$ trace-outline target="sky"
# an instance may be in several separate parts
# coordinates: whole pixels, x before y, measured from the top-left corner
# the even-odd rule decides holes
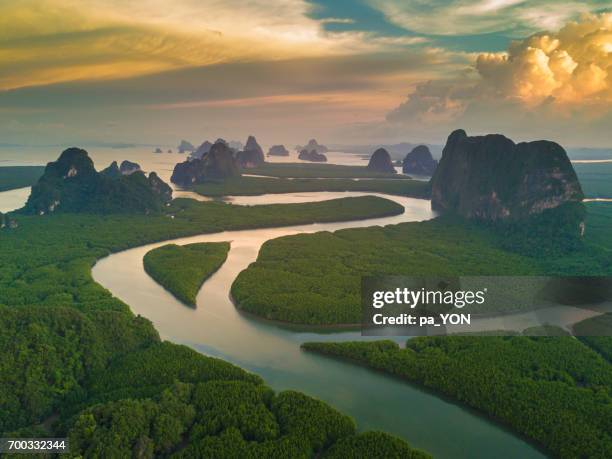
[[[219,137],[241,140],[254,133],[263,145],[282,143],[292,146],[313,137],[328,144],[379,144],[401,142],[443,144],[451,131],[461,127],[471,134],[502,133],[518,141],[548,138],[568,147],[612,147],[612,1],[532,0],[139,0],[0,0],[0,144],[77,145],[125,143],[174,145],[184,138],[196,144]]]

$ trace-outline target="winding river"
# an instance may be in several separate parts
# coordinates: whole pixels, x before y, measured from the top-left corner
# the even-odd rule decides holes
[[[425,220],[433,217],[429,201],[383,195],[406,207],[405,213],[398,216],[348,222],[302,225],[287,227],[223,232],[176,239],[135,248],[111,255],[99,261],[93,268],[94,279],[131,307],[134,312],[150,319],[164,339],[187,345],[207,355],[219,357],[262,376],[268,385],[277,390],[294,389],[323,400],[355,419],[360,429],[382,430],[405,438],[414,446],[428,451],[438,458],[537,458],[545,456],[528,443],[466,409],[401,381],[367,369],[301,351],[300,344],[306,341],[336,341],[364,339],[359,332],[349,331],[339,332],[292,329],[243,315],[236,309],[229,296],[230,287],[237,275],[256,259],[260,247],[267,240],[287,235]],[[178,244],[231,240],[231,249],[226,262],[203,286],[198,295],[196,309],[186,307],[152,280],[143,270],[142,257],[150,250],[170,242]],[[315,201],[350,196],[360,196],[373,193],[290,193],[290,194],[227,198],[234,204],[245,205]]]

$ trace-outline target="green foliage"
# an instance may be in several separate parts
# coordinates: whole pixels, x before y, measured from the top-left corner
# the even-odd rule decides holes
[[[357,192],[364,191],[377,192],[419,198],[424,198],[428,197],[430,189],[428,182],[406,179],[402,180],[376,179],[359,180],[349,179],[332,179],[300,178],[296,179],[280,178],[246,177],[244,176],[220,181],[209,181],[195,186],[194,190],[198,193],[207,196],[250,195],[258,195],[270,193],[313,192],[323,191],[336,192],[353,191]]]
[[[400,213],[404,208],[382,198],[366,197],[305,204],[244,207],[214,202],[202,203],[190,200],[177,200],[160,215],[122,215],[60,214],[44,216],[18,215],[19,228],[2,233],[0,245],[0,315],[0,433],[69,435],[73,454],[89,457],[151,457],[175,454],[184,457],[310,457],[343,437],[354,434],[354,423],[323,403],[297,393],[272,394],[260,378],[224,361],[202,355],[186,347],[162,342],[149,321],[132,315],[127,306],[93,281],[90,270],[95,260],[115,251],[161,240],[214,231],[371,217]]]
[[[366,166],[350,166],[344,165],[322,164],[286,163],[277,163],[267,162],[254,168],[242,170],[246,174],[285,178],[375,178],[398,179],[408,179],[409,177],[400,174],[384,173],[368,170]]]
[[[431,456],[421,451],[410,448],[404,441],[383,432],[366,432],[355,435],[344,437],[325,453],[324,459],[424,459],[431,458]]]
[[[3,232],[0,238],[0,252],[3,256],[0,266],[0,304],[15,306],[34,304],[52,306],[68,306],[90,310],[112,309],[126,311],[127,307],[91,279],[90,270],[95,260],[113,252],[148,243],[196,234],[227,230],[368,218],[401,213],[403,208],[393,202],[375,197],[358,197],[313,203],[243,207],[216,202],[198,202],[188,199],[175,199],[165,215],[116,215],[62,214],[43,216],[18,215],[19,229]]]
[[[544,257],[541,250],[533,250],[531,254],[512,246],[521,237],[519,233],[512,234],[474,223],[449,217],[441,217],[425,222],[404,223],[395,226],[364,228],[290,236],[268,241],[263,245],[257,260],[238,276],[232,287],[232,295],[240,308],[268,319],[304,324],[355,324],[361,321],[361,276],[390,275],[422,276],[435,275],[584,275],[589,276],[612,275],[612,206],[589,205],[586,238],[578,246],[568,251],[567,247],[553,247],[544,242],[548,237],[541,235],[539,246],[548,248]],[[537,244],[534,239],[528,245]]]
[[[243,380],[210,380],[190,383],[176,382],[153,396],[140,399],[125,399],[98,404],[81,412],[75,419],[69,432],[72,455],[90,457],[146,457],[169,456],[175,458],[209,457],[214,458],[249,458],[272,457],[311,458],[329,451],[331,456],[340,454],[345,448],[355,454],[361,445],[373,452],[376,446],[380,451],[397,454],[390,457],[423,458],[427,456],[413,450],[402,440],[379,433],[355,435],[355,426],[352,420],[323,403],[296,392],[288,391],[275,395],[273,391],[259,382]]]
[[[147,253],[143,260],[145,270],[150,276],[180,300],[189,305],[195,306],[197,294],[203,282],[222,266],[226,259],[231,245],[225,241],[219,243],[199,243],[180,246],[172,244],[160,247]]]
[[[87,457],[145,457],[149,458],[162,454],[167,454],[180,443],[193,422],[196,415],[195,407],[189,403],[192,389],[189,385],[178,384],[171,390],[166,390],[155,400],[148,399],[138,400],[125,399],[94,406],[82,412],[78,417],[69,433],[71,455],[77,457],[81,455]]]
[[[42,175],[44,171],[44,166],[11,166],[9,167],[0,167],[0,192],[31,186],[35,184]]]
[[[355,324],[361,321],[361,277],[367,275],[526,275],[538,273],[538,265],[534,260],[499,249],[496,236],[489,231],[451,219],[441,218],[430,221],[389,226],[341,230],[334,233],[324,232],[284,237],[264,243],[256,262],[238,276],[232,287],[232,295],[240,308],[267,318],[303,324]]]
[[[97,401],[105,401],[119,398],[148,396],[170,386],[176,381],[191,383],[210,381],[245,381],[258,384],[262,382],[260,378],[220,359],[204,356],[185,346],[181,346],[166,342],[150,346],[138,353],[129,354],[117,359],[101,373],[96,375],[89,387],[90,399]]]
[[[541,213],[521,221],[512,221],[505,223],[494,223],[489,226],[499,234],[502,247],[514,252],[543,257],[557,256],[577,251],[583,248],[583,242],[580,229],[580,222],[586,222],[586,209],[583,203],[574,203],[565,204],[554,209],[548,209]]]
[[[54,307],[35,307],[13,308],[0,306],[0,347],[3,356],[0,360],[0,433],[40,421],[57,409],[61,400],[80,390],[90,376],[103,369],[113,356],[128,352],[133,352],[158,340],[157,334],[149,322],[128,314],[109,311],[95,316],[88,316],[74,309]]]
[[[612,434],[610,428],[612,417],[612,366],[596,353],[571,337],[532,338],[528,337],[460,337],[446,336],[409,339],[405,350],[392,341],[333,343],[308,343],[303,345],[304,349],[350,360],[394,375],[437,391],[459,402],[477,409],[545,447],[556,456],[564,458],[587,457],[612,457]]]

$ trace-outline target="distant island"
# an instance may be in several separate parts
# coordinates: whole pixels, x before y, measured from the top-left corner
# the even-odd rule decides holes
[[[294,148],[298,151],[306,150],[306,151],[310,152],[314,150],[316,153],[323,154],[328,152],[329,150],[326,146],[322,145],[319,144],[316,139],[310,139],[306,146],[297,146]]]
[[[425,176],[432,176],[436,169],[439,161],[434,160],[428,147],[424,145],[418,145],[406,155],[401,164],[402,166],[402,172],[405,174],[409,174]]]
[[[187,152],[191,152],[195,150],[195,147],[189,142],[185,140],[181,140],[177,148],[178,153],[182,154]]]
[[[255,137],[251,135],[248,137],[244,150],[237,152],[236,157],[237,163],[243,168],[252,168],[257,167],[265,163],[265,159],[264,155],[263,150],[257,141]]]
[[[207,180],[216,180],[240,176],[239,166],[237,161],[228,145],[222,141],[220,141],[211,146],[210,150],[200,158],[191,158],[186,161],[177,164],[174,169],[171,178],[171,182],[181,186],[186,187],[201,183]]]
[[[289,152],[285,147],[284,145],[274,145],[270,147],[268,152],[268,156],[289,156]]]
[[[325,154],[321,153],[318,153],[316,149],[310,150],[310,151],[306,149],[302,149],[298,155],[298,159],[305,161],[318,162],[327,162],[327,158]]]
[[[372,155],[368,164],[367,169],[371,171],[376,172],[395,174],[397,172],[394,167],[389,154],[384,148],[378,148]]]

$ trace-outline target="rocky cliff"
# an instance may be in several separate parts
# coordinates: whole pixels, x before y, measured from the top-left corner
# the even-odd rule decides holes
[[[118,178],[122,176],[120,169],[117,162],[113,161],[110,166],[109,166],[100,172],[101,175],[109,178],[114,179]]]
[[[326,146],[319,144],[316,139],[310,139],[307,145],[302,147],[303,146],[297,146],[296,149],[297,151],[305,150],[308,152],[314,151],[320,154],[327,153],[329,150]]]
[[[100,172],[100,174],[106,177],[111,178],[117,178],[123,175],[130,175],[135,172],[142,170],[139,164],[130,161],[124,160],[121,164],[121,166],[118,166],[117,162],[113,161],[110,166]]]
[[[240,175],[237,162],[234,158],[231,150],[225,143],[219,142],[213,145],[208,152],[200,159],[194,159],[179,163],[175,167],[171,179],[172,182],[180,186],[187,187],[197,183],[201,183],[208,179],[222,179]]]
[[[325,154],[319,153],[318,154],[316,150],[307,151],[309,150],[305,149],[301,150],[298,156],[298,159],[306,161],[317,162],[327,162],[327,158]]]
[[[444,148],[441,160],[431,180],[432,192],[432,208],[438,211],[455,213],[464,217],[492,221],[518,221],[571,203],[579,205],[584,197],[576,175],[564,149],[556,143],[548,141],[537,141],[517,144],[502,135],[492,135],[468,137],[464,130],[457,130],[450,135]],[[583,223],[576,221],[575,226]]]
[[[178,146],[177,149],[179,153],[191,152],[195,150],[195,147],[189,142],[185,140],[181,140],[181,141]]]
[[[171,199],[171,189],[152,172],[148,178],[141,170],[127,175],[116,176],[116,163],[99,174],[86,151],[78,148],[69,148],[62,153],[57,161],[48,164],[43,175],[33,187],[25,208],[26,213],[46,214],[54,212],[77,212],[100,213],[135,212],[151,213],[160,211]]]
[[[196,149],[190,153],[190,158],[197,159],[201,159],[204,155],[208,153],[213,144],[210,142],[206,140]]]
[[[121,174],[124,175],[130,175],[135,172],[140,171],[141,171],[141,168],[139,164],[126,160],[124,160],[121,164],[119,168]]]
[[[372,155],[370,159],[368,164],[367,169],[374,172],[389,173],[397,173],[392,163],[391,157],[387,151],[383,148],[378,148]]]
[[[236,158],[240,166],[244,168],[251,168],[259,166],[265,162],[265,159],[263,151],[261,147],[257,142],[254,136],[249,136],[246,143],[244,150],[237,153]]]
[[[274,145],[269,149],[268,154],[270,156],[288,156],[290,152],[286,149],[284,145]]]
[[[406,174],[410,174],[428,176],[432,176],[437,168],[438,162],[434,160],[428,147],[424,145],[419,145],[413,149],[410,153],[407,154],[402,163],[402,171]]]

